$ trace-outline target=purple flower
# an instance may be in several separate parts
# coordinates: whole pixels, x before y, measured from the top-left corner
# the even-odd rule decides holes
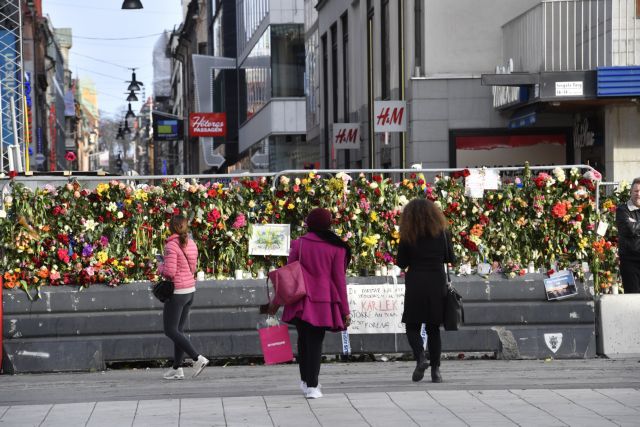
[[[88,244],[87,244],[83,246],[82,255],[84,257],[88,257],[92,255],[93,253],[93,249],[92,245]]]
[[[102,247],[106,247],[109,243],[109,239],[105,236],[104,235],[100,237],[100,243]]]

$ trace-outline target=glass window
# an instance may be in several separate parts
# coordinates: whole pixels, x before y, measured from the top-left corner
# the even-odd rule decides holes
[[[423,23],[423,19],[422,15],[423,11],[422,0],[415,0],[414,18],[414,22],[415,28],[414,27],[415,41],[415,76],[420,77],[423,71],[422,57],[423,41],[424,34]]]
[[[305,90],[307,110],[307,125],[308,129],[318,125],[320,120],[319,109],[319,82],[318,63],[319,59],[318,54],[318,31],[316,30],[311,34],[307,40],[306,45],[305,83]]]
[[[300,97],[304,96],[305,51],[303,29],[303,25],[273,25],[271,31],[272,48],[271,53],[272,81],[272,92],[274,97]]]
[[[349,37],[348,32],[348,16],[346,12],[341,18],[342,34],[342,51],[343,81],[343,122],[350,122],[349,99],[349,48],[348,41]]]
[[[339,105],[338,100],[339,96],[338,77],[338,52],[337,29],[337,25],[333,24],[330,31],[331,33],[331,75],[332,79],[331,83],[332,89],[332,112],[333,114],[332,119],[333,123],[338,122],[338,107]]]
[[[307,165],[312,164],[314,168],[318,168],[320,163],[321,144],[307,144],[305,135],[273,135],[269,137],[269,146],[268,150],[269,162],[269,170],[273,172],[288,169],[302,169]]]
[[[390,64],[389,41],[389,4],[388,0],[384,0],[382,5],[381,22],[381,50],[380,48],[381,56],[381,95],[382,99],[389,99],[390,95]]]
[[[244,108],[241,108],[241,117],[243,122],[250,118],[266,104],[271,97],[271,84],[270,51],[271,41],[270,28],[267,28],[243,64],[240,72],[241,86],[241,99],[244,99]]]

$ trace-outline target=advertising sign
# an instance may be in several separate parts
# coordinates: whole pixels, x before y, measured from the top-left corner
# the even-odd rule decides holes
[[[154,119],[153,124],[153,130],[154,140],[158,141],[162,141],[177,140],[182,138],[182,120],[176,119]]]
[[[0,111],[2,130],[3,144],[10,145],[14,143],[14,138],[10,107],[11,104],[10,99],[14,96],[14,102],[17,108],[20,104],[17,95],[19,82],[16,69],[15,68],[16,52],[15,48],[16,38],[14,33],[6,30],[0,30]]]
[[[377,133],[392,132],[406,132],[407,126],[406,101],[375,101],[374,108],[374,130]]]
[[[360,127],[358,123],[333,123],[333,145],[334,149],[360,149],[360,144],[359,131]]]
[[[192,137],[222,137],[226,136],[226,113],[191,113],[189,119],[189,135]]]

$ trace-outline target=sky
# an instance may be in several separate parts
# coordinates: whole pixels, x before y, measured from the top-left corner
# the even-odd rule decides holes
[[[127,104],[126,81],[131,79],[131,67],[137,67],[136,74],[137,80],[143,82],[146,97],[152,96],[153,84],[153,73],[152,60],[153,48],[163,30],[171,30],[181,23],[181,0],[141,0],[144,8],[140,10],[121,10],[122,0],[43,0],[43,13],[48,16],[54,28],[72,28],[73,46],[70,50],[69,68],[74,78],[90,78],[94,83],[97,90],[98,102],[101,115],[119,119],[126,112]],[[137,113],[141,106],[141,102],[133,102],[132,109]],[[106,38],[129,38],[126,40],[103,40]],[[141,93],[137,96],[142,101]]]

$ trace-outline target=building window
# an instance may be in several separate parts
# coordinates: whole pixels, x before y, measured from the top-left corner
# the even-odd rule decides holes
[[[414,17],[415,50],[414,60],[415,64],[414,76],[419,77],[424,73],[423,59],[423,39],[424,35],[423,20],[423,7],[422,0],[415,0]]]
[[[331,33],[331,71],[332,101],[332,105],[333,109],[332,122],[334,123],[338,121],[338,99],[339,95],[338,80],[338,52],[337,29],[337,25],[333,24],[330,31]]]
[[[305,80],[307,103],[307,124],[309,129],[319,124],[319,117],[320,117],[318,109],[319,99],[318,51],[318,32],[316,29],[306,42],[306,56],[307,60],[305,66],[306,71],[305,74]]]
[[[390,61],[389,42],[390,44],[389,35],[389,4],[388,0],[384,0],[382,4],[381,23],[381,50],[380,48],[381,56],[381,95],[382,99],[390,99]]]
[[[292,24],[290,25],[276,25],[272,26],[271,35],[271,58],[272,80],[272,92],[274,97],[304,97],[305,48],[304,43],[303,26],[298,24]]]
[[[640,19],[640,0],[636,0],[635,9],[635,14],[636,18]]]
[[[342,46],[343,86],[343,122],[349,122],[350,119],[349,114],[349,68],[348,41],[349,37],[348,32],[348,14],[346,13],[341,16],[342,36]]]
[[[322,98],[324,125],[324,135],[325,141],[324,148],[325,167],[329,168],[329,123],[328,92],[328,71],[327,34],[324,34],[321,39],[322,55],[322,88],[323,100]]]

